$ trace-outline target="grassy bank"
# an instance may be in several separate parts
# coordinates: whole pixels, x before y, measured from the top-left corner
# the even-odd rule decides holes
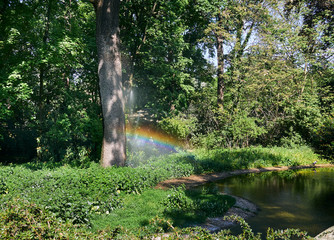
[[[309,165],[316,161],[319,163],[328,163],[326,160],[322,159],[308,147],[304,146],[297,148],[291,148],[275,147],[269,148],[259,147],[255,147],[236,149],[223,149],[211,150],[199,149],[194,151],[195,160],[193,164],[197,173],[220,172],[231,170],[268,167],[277,166],[290,166]]]
[[[134,236],[145,235],[163,231],[171,231],[171,226],[184,227],[191,223],[200,222],[209,216],[222,215],[234,203],[232,198],[220,195],[216,192],[199,192],[185,190],[184,188],[172,189],[165,191],[152,189],[158,182],[168,179],[203,173],[258,167],[286,165],[290,166],[310,164],[315,161],[325,162],[317,157],[310,149],[305,147],[296,149],[272,148],[258,147],[254,148],[227,150],[197,150],[191,153],[181,153],[154,159],[149,159],[136,163],[137,167],[110,168],[104,169],[95,164],[91,164],[88,168],[82,169],[67,166],[56,166],[51,163],[31,163],[20,165],[0,166],[0,200],[1,212],[0,225],[4,226],[1,231],[3,236],[13,237],[9,231],[5,232],[6,227],[23,224],[21,231],[27,231],[31,222],[46,221],[43,229],[47,229],[51,226],[49,222],[62,222],[64,229],[69,229],[69,225],[73,227],[74,235],[79,236],[85,228],[90,239],[101,234],[110,234],[116,236],[119,231]],[[19,213],[28,207],[39,209],[30,213]],[[33,221],[23,217],[30,214],[34,216]],[[97,232],[108,227],[109,231]],[[82,226],[80,231],[74,225]],[[39,216],[34,215],[37,211]],[[29,224],[24,222],[29,220]],[[16,209],[13,213],[12,209]]]

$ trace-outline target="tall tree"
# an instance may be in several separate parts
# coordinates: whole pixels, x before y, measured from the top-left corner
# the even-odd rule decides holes
[[[98,57],[98,71],[102,110],[103,118],[103,139],[101,157],[101,166],[106,167],[113,165],[121,166],[125,165],[126,157],[126,144],[125,125],[124,102],[122,80],[122,73],[121,58],[119,46],[119,16],[120,0],[91,0],[96,10],[96,38]]]
[[[217,53],[217,61],[218,65],[217,78],[217,103],[222,109],[224,102],[225,94],[228,81],[226,74],[226,70],[229,69],[231,73],[237,65],[240,59],[246,51],[255,33],[263,24],[268,17],[268,13],[265,6],[270,3],[270,1],[260,0],[242,1],[232,0],[221,1],[211,0],[212,1],[202,0],[201,2],[206,5],[206,11],[212,12],[209,16],[211,22],[206,30],[208,36],[206,40],[210,40],[215,46]]]
[[[195,90],[199,77],[204,74],[206,65],[205,62],[199,67],[193,68],[194,64],[198,64],[203,58],[201,53],[195,44],[197,40],[189,33],[194,30],[190,26],[190,20],[191,15],[188,0],[175,0],[167,1],[145,0],[128,0],[122,2],[120,16],[123,68],[123,80],[127,84],[127,88],[133,86],[136,98],[136,106],[144,106],[156,110],[157,114],[169,114],[173,108],[178,110],[186,108],[188,105],[190,96]]]

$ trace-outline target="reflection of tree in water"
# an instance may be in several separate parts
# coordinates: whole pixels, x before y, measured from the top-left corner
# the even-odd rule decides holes
[[[323,230],[333,225],[334,213],[334,169],[306,169],[302,170],[293,170],[278,172],[269,172],[257,174],[250,174],[242,176],[238,176],[223,180],[218,186],[220,191],[245,198],[250,200],[257,204],[261,210],[256,217],[248,221],[252,226],[254,231],[260,231],[265,233],[267,226],[279,229],[290,227],[303,229],[309,232],[311,236],[317,234]]]
[[[330,215],[331,219],[334,219],[334,192],[332,191],[330,192],[323,192],[316,194],[313,198],[311,202],[313,208],[317,211],[325,213]]]
[[[316,172],[312,169],[307,169],[303,170],[292,170],[275,172],[255,173],[237,176],[223,180],[221,183],[229,188],[238,189],[243,189],[244,192],[250,192],[257,195],[257,197],[266,196],[269,190],[272,196],[277,196],[288,191],[295,195],[306,195],[307,199],[311,200],[317,197],[321,200],[323,197],[323,193],[332,191],[333,184],[324,184],[323,179],[327,177],[323,175],[332,175],[334,170],[332,169],[316,169]]]

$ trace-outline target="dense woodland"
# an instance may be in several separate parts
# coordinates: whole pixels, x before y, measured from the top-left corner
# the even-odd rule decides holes
[[[308,145],[327,158],[333,159],[334,139],[334,4],[332,0],[246,0],[170,0],[166,1],[146,0],[120,0],[119,19],[123,90],[126,102],[126,116],[138,110],[143,110],[153,115],[159,128],[183,141],[188,147],[223,148],[241,148],[255,145],[292,147],[302,145]],[[34,158],[43,161],[74,163],[90,160],[98,161],[101,155],[101,144],[103,132],[99,85],[96,37],[96,18],[93,5],[89,1],[77,0],[1,0],[0,5],[0,141],[1,159],[2,163],[27,161]],[[131,93],[136,101],[129,101]]]
[[[157,189],[158,184],[166,180],[194,175],[277,166],[317,168],[319,164],[334,162],[334,4],[333,0],[110,0],[0,0],[0,236],[5,239],[152,239],[156,237],[180,240],[185,235],[191,239],[264,239],[266,233],[253,233],[250,227],[241,217],[233,216],[228,218],[241,224],[242,232],[236,237],[228,229],[215,233],[196,227],[210,217],[222,217],[236,202],[235,197],[223,194],[215,186],[188,190],[185,185],[168,189]],[[186,151],[160,156],[149,157],[144,150],[152,150],[149,144],[131,150],[131,132],[125,137],[125,130],[139,130],[146,127],[155,133],[172,136]],[[275,230],[269,227],[266,239],[309,239],[305,229]],[[312,195],[319,197],[323,189],[319,183],[311,186]],[[297,179],[298,171],[283,171],[281,175],[288,179]],[[329,193],[328,200],[322,197],[320,203],[331,202]],[[104,162],[104,156],[109,154],[110,159]],[[126,167],[105,167],[113,164]],[[317,209],[318,200],[311,205]],[[140,112],[145,118],[137,118]]]

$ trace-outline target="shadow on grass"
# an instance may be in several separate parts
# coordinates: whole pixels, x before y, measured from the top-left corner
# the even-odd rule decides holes
[[[208,188],[185,190],[184,186],[173,189],[173,193],[169,195],[164,203],[166,207],[164,213],[165,216],[173,221],[173,225],[179,227],[187,227],[191,226],[195,224],[203,223],[209,217],[219,217],[224,215],[229,208],[235,204],[235,200],[232,196],[224,195],[220,194],[216,188]]]

